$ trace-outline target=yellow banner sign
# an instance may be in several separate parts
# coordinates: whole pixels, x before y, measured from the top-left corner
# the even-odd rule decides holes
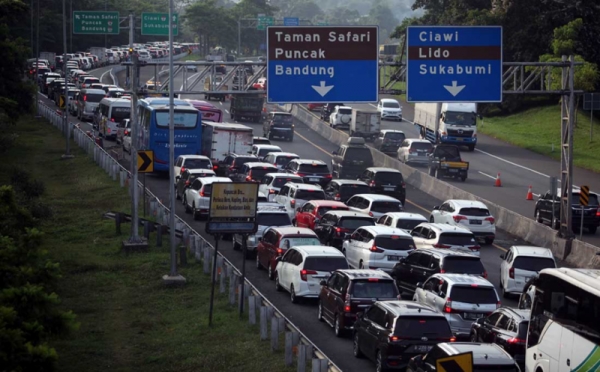
[[[224,183],[214,182],[212,186],[210,208],[210,218],[254,218],[256,214],[258,195],[258,183],[249,182],[247,183]]]

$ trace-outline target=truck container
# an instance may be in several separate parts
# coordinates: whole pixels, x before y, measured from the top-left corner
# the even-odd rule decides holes
[[[248,154],[252,151],[253,135],[253,128],[244,125],[233,123],[219,123],[203,121],[202,126],[202,154],[210,158],[216,173],[221,174],[222,163],[226,156],[231,153],[242,154]]]
[[[91,47],[90,49],[90,53],[98,57],[99,66],[104,66],[108,64],[108,56],[107,58],[106,48],[102,47]]]
[[[223,82],[223,76],[216,76],[213,82],[210,76],[204,79],[204,91],[217,91],[218,86]],[[225,93],[221,94],[217,93],[208,94],[210,93],[205,93],[204,96],[205,99],[210,101],[212,97],[220,101],[224,101],[226,97]],[[224,91],[228,90],[228,85],[226,84],[219,89]]]
[[[477,103],[442,103],[440,112],[438,117],[437,108],[438,103],[415,103],[414,125],[420,127],[420,136],[435,144],[440,143],[453,144],[459,146],[466,146],[469,151],[474,151],[477,141],[477,131],[476,122],[477,116]],[[436,122],[439,122],[439,127],[436,134]]]
[[[379,134],[381,126],[381,117],[379,112],[375,110],[366,110],[352,109],[352,116],[350,124],[350,137],[360,137],[373,141]]]
[[[52,52],[40,52],[39,60],[40,59],[47,60],[49,64],[49,68],[53,71],[55,70],[56,66],[56,61],[55,56],[56,58],[56,53]]]
[[[258,122],[262,119],[265,100],[264,96],[260,95],[240,94],[241,95],[232,94],[230,101],[230,111],[231,119],[238,121],[245,117],[248,121]]]

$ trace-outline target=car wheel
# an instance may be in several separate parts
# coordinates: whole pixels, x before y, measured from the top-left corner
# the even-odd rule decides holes
[[[297,220],[295,219],[292,220],[292,225],[297,227]]]
[[[185,193],[183,197],[183,202],[182,202],[184,206],[185,212],[186,213],[191,213],[191,210],[189,206],[188,207],[187,199],[185,195]]]
[[[275,274],[273,270],[271,262],[269,260],[267,268],[268,277],[270,280],[274,280],[275,276]]]
[[[275,287],[276,291],[281,292],[282,290],[282,288],[279,282],[278,274],[279,273],[275,272]]]
[[[501,282],[500,284],[501,288],[501,293],[503,298],[508,299],[510,298],[510,294],[506,291],[504,285],[503,286]]]
[[[258,254],[256,254],[256,269],[260,271],[261,270],[263,269],[262,264],[261,266],[260,260]]]
[[[492,245],[494,241],[494,238],[485,238],[484,241],[486,245]]]
[[[353,339],[353,355],[357,358],[362,358],[364,355],[360,349],[359,342],[360,341],[358,333],[355,333]]]
[[[334,330],[336,337],[343,337],[344,335],[344,331],[341,327],[338,314],[335,314],[334,329]]]
[[[243,253],[244,259],[251,259],[254,253],[253,251],[249,251],[246,246],[246,250]]]
[[[181,196],[178,191],[177,187],[175,187],[175,192],[176,200],[180,200],[182,199]]]
[[[376,362],[376,372],[382,372],[387,370],[384,365],[383,357],[382,356],[381,351],[377,351]]]
[[[291,302],[295,304],[298,303],[298,299],[295,293],[294,287],[293,284],[290,287],[290,298]]]
[[[318,304],[317,317],[318,321],[323,321],[323,315],[322,304],[320,300]]]
[[[441,171],[440,173],[439,169],[436,168],[435,171],[435,178],[437,179],[441,179]]]
[[[589,225],[588,230],[590,234],[595,234],[597,230],[597,226],[590,226]]]
[[[543,223],[543,221],[541,217],[541,214],[539,210],[536,210],[535,213],[535,220],[539,223]]]

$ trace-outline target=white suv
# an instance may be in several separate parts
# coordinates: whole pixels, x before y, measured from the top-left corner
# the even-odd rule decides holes
[[[290,182],[302,184],[303,182],[302,177],[286,173],[267,173],[262,179],[259,186],[259,192],[262,192],[264,194],[268,201],[274,201],[277,195],[285,184]]]
[[[263,158],[270,153],[283,152],[281,148],[279,147],[280,146],[259,144],[260,145],[253,145],[252,148],[251,154],[257,156],[258,159],[262,161]]]
[[[212,183],[217,182],[232,182],[231,179],[224,177],[207,177],[205,178],[196,178],[192,183],[190,187],[186,188],[183,197],[183,203],[186,213],[192,213],[194,219],[199,219],[203,215],[209,215],[210,200],[212,189]]]
[[[273,152],[268,154],[264,157],[263,162],[270,163],[277,167],[279,170],[283,170],[291,160],[297,159],[301,158],[297,154],[288,152]]]
[[[351,197],[346,203],[350,210],[368,214],[376,220],[386,213],[391,212],[399,212],[403,211],[402,203],[397,199],[390,196],[377,194],[359,194]]]
[[[521,294],[526,284],[531,278],[536,276],[542,269],[557,267],[551,250],[543,247],[527,246],[511,246],[508,251],[500,256],[502,260],[500,268],[500,286],[503,297],[507,298],[512,294]]]
[[[386,120],[384,119],[402,121],[402,108],[399,102],[394,99],[384,98],[379,101],[377,106],[377,110],[379,111],[381,116],[381,120]]]
[[[181,155],[176,159],[174,167],[175,183],[176,185],[182,173],[187,169],[208,169],[213,170],[213,166],[211,160],[207,156],[199,155]]]
[[[330,126],[333,128],[344,127],[349,129],[352,117],[352,108],[348,106],[335,106],[335,107],[329,118]]]
[[[438,248],[449,249],[455,251],[462,252],[478,256],[480,255],[480,247],[477,243],[476,239],[472,232],[461,227],[444,224],[426,223],[421,223],[410,232],[414,240],[417,248]]]
[[[292,226],[291,221],[285,209],[282,205],[275,203],[258,203],[256,214],[256,221],[258,225],[257,233],[248,235],[246,243],[246,256],[243,258],[251,258],[256,252],[256,248],[260,239],[263,235],[264,231],[270,227],[274,226],[278,227],[283,226]],[[240,250],[242,247],[243,239],[243,235],[239,234],[233,234],[233,250]]]
[[[484,240],[486,244],[492,244],[495,238],[496,230],[495,223],[495,219],[491,214],[486,205],[479,201],[467,200],[447,200],[439,207],[435,206],[430,216],[430,222],[446,224],[462,227],[472,231],[476,237]]]
[[[289,292],[292,303],[298,303],[298,297],[318,298],[321,290],[320,281],[329,277],[331,272],[340,269],[348,269],[348,264],[345,257],[337,248],[326,246],[308,246],[295,246],[288,249],[284,255],[276,257],[277,265],[275,271],[275,276],[276,290],[280,291],[284,289]]]
[[[279,193],[275,198],[275,201],[283,205],[286,209],[292,222],[294,222],[297,209],[301,208],[306,202],[313,200],[325,200],[326,198],[324,191],[320,186],[309,184],[301,184],[289,182],[282,187]]]
[[[385,226],[398,228],[403,230],[409,234],[416,226],[423,222],[427,222],[427,218],[426,218],[420,214],[407,212],[389,212],[379,217],[376,223],[380,226]]]
[[[395,265],[401,258],[405,257],[416,248],[412,237],[407,233],[400,229],[390,227],[378,226],[364,226],[358,228],[347,238],[343,241],[342,251],[346,256],[348,262],[351,267],[359,269],[380,269],[388,273],[390,273]]]

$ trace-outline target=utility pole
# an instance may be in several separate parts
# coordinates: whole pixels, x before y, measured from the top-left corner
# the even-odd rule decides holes
[[[39,28],[40,10],[40,1],[42,0],[37,0],[37,5],[36,36],[35,64],[35,68],[34,79],[36,88],[35,107],[35,117],[38,118],[40,117],[38,110],[39,106],[39,76],[38,72],[39,68],[39,42],[40,44],[39,36],[39,32],[40,26]]]
[[[73,0],[70,0],[70,7],[69,18],[70,20],[69,25],[70,25],[69,29],[72,30],[73,26],[73,21],[72,17],[73,13]],[[73,52],[73,34],[71,31],[70,44],[70,51]],[[66,63],[65,61],[64,63]]]
[[[241,50],[241,21],[242,20],[238,19],[238,41],[237,58],[238,58],[242,55]]]
[[[34,57],[33,55],[35,50],[34,47],[34,2],[35,1],[31,0],[30,5],[30,16],[31,14],[30,27],[31,31],[30,40],[31,49],[32,57]]]
[[[107,47],[107,36],[105,33],[104,38],[105,50]],[[108,4],[108,0],[105,0],[105,11],[107,11]],[[130,34],[130,43],[131,45],[132,35],[132,34]]]
[[[66,0],[62,0],[63,20],[63,46],[64,50],[63,61],[63,70],[66,84],[65,85],[65,93],[64,98],[65,105],[63,113],[63,125],[65,129],[66,135],[66,149],[65,154],[62,155],[61,159],[70,159],[74,157],[70,152],[70,129],[68,121],[68,112],[69,94],[69,90],[67,78],[68,78],[66,66],[67,66],[66,57],[67,59],[67,23],[66,4]]]

